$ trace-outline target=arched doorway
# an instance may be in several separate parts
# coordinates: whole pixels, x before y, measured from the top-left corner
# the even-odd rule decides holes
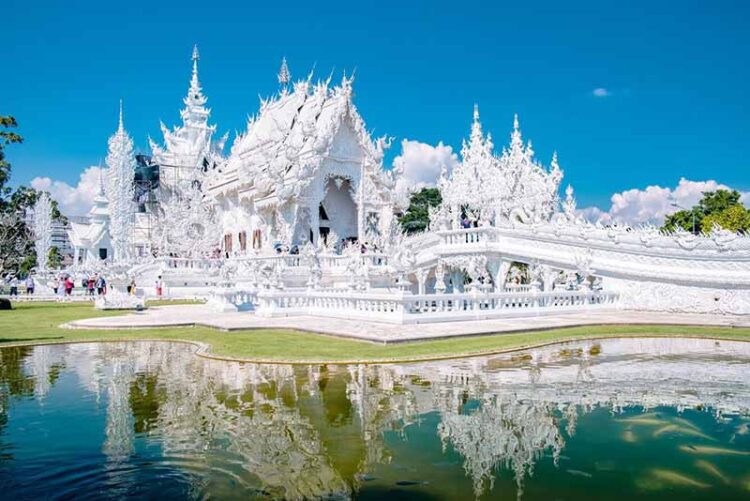
[[[334,230],[340,239],[356,238],[358,234],[358,212],[354,197],[355,191],[350,179],[339,176],[332,176],[326,180],[325,195],[320,204],[319,211],[320,219],[319,224],[321,238]]]

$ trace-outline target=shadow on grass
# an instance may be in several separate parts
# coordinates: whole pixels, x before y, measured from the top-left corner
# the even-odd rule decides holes
[[[42,341],[49,341],[60,340],[66,338],[63,336],[50,336],[46,337],[24,338],[4,338],[0,339],[0,346],[6,344],[27,342]]]

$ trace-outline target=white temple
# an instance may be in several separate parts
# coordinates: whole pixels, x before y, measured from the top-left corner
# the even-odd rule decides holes
[[[312,75],[294,85],[290,92],[285,86],[278,96],[262,102],[258,115],[249,121],[246,131],[235,140],[228,159],[211,177],[207,192],[215,198],[222,214],[223,250],[229,255],[255,250],[270,250],[275,243],[285,246],[310,242],[314,244],[328,243],[329,234],[345,240],[374,241],[391,222],[394,210],[392,191],[394,183],[391,173],[383,169],[383,150],[390,143],[384,138],[373,141],[352,101],[352,80],[344,77],[340,85],[331,87],[329,81],[313,84]]]
[[[77,222],[71,221],[68,233],[69,239],[74,250],[74,264],[91,264],[111,258],[113,252],[110,235],[109,203],[105,193],[103,180],[102,180],[97,194],[94,199],[94,203],[89,213],[87,222]]]
[[[74,225],[71,230],[79,269],[113,263],[145,285],[162,275],[171,296],[207,297],[221,310],[252,310],[258,315],[317,315],[405,323],[491,318],[598,308],[619,308],[740,314],[750,314],[750,237],[716,228],[708,234],[665,233],[654,227],[637,228],[592,224],[578,216],[571,186],[559,200],[563,173],[554,154],[547,168],[536,159],[530,142],[524,143],[516,116],[508,145],[496,154],[490,135],[484,132],[476,106],[469,136],[461,151],[462,163],[451,173],[443,172],[438,182],[443,204],[431,211],[428,231],[405,237],[396,217],[406,209],[394,190],[399,171],[384,168],[383,157],[391,139],[371,137],[353,101],[353,78],[313,82],[312,74],[292,85],[286,60],[279,74],[280,92],[261,101],[260,108],[223,157],[226,136],[216,139],[216,125],[209,125],[210,112],[198,78],[198,50],[193,51],[191,80],[181,115],[183,124],[169,131],[163,124],[164,146],[151,142],[152,163],[159,168],[158,205],[149,211],[137,213],[125,182],[133,162],[132,145],[122,123],[110,141],[109,182],[106,197],[97,196],[89,225]],[[117,251],[123,235],[131,235],[130,241]],[[146,219],[150,230],[140,231]]]

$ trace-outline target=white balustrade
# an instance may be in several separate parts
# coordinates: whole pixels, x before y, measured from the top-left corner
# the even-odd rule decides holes
[[[220,268],[222,264],[222,259],[206,258],[192,258],[170,257],[161,257],[157,260],[164,265],[162,266],[167,269],[193,271],[214,271]]]
[[[440,231],[436,233],[440,234],[441,240],[444,245],[457,245],[476,244],[486,242],[489,240],[489,228],[481,227],[476,228],[470,228]]]
[[[535,291],[488,293],[471,292],[467,293],[413,295],[408,293],[384,291],[357,292],[348,289],[308,290],[266,290],[258,294],[258,314],[271,316],[310,315],[348,318],[357,317],[396,323],[415,323],[484,318],[494,318],[527,314],[532,315],[560,312],[585,308],[611,307],[616,304],[617,294],[590,290],[541,292]]]
[[[244,256],[232,258],[232,261],[248,263],[252,262],[262,264],[273,264],[280,263],[283,267],[287,268],[310,267],[311,257],[302,254],[300,255],[278,254],[279,255],[261,256]],[[351,260],[351,255],[323,254],[319,254],[317,258],[322,270],[331,269],[343,269],[347,267]],[[381,253],[374,253],[368,252],[357,256],[361,264],[371,267],[383,267],[388,265],[388,255]]]

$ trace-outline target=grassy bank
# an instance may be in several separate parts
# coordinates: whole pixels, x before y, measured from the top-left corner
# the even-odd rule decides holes
[[[113,313],[95,310],[91,304],[25,303],[14,305],[13,311],[0,311],[0,346],[18,343],[48,343],[90,341],[154,339],[194,341],[209,344],[211,354],[231,358],[274,361],[382,361],[448,357],[495,352],[528,346],[566,340],[601,337],[648,336],[710,337],[750,341],[750,328],[659,326],[589,326],[533,332],[416,342],[394,345],[378,345],[361,341],[349,340],[301,332],[274,329],[225,332],[203,327],[187,328],[166,328],[122,331],[66,329],[59,328],[60,324],[78,319],[113,315]]]

